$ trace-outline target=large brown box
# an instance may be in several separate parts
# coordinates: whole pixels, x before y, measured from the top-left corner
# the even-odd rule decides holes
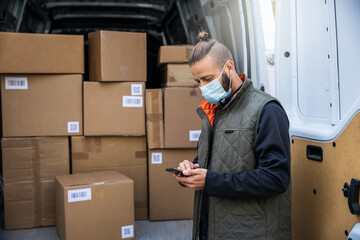
[[[165,87],[196,87],[200,85],[196,82],[195,83],[193,76],[191,72],[188,64],[166,64],[162,69],[162,86]]]
[[[196,148],[202,125],[200,118],[196,112],[196,110],[203,100],[200,89],[198,88],[164,88],[164,143],[165,148]]]
[[[72,173],[79,173],[103,170],[116,170],[134,180],[135,208],[135,219],[139,220],[148,218],[148,212],[147,169],[146,146],[146,137],[87,137],[75,136],[71,138]]]
[[[169,45],[167,46],[161,46],[159,50],[158,59],[158,65],[161,65],[169,63],[187,63],[190,55],[194,47],[193,45]]]
[[[148,159],[149,157],[149,220],[175,220],[192,219],[193,215],[193,209],[194,191],[188,188],[181,186],[176,180],[171,173],[164,170],[167,168],[173,168],[178,166],[180,162],[186,159],[191,161],[197,156],[197,151],[193,149],[158,149],[154,150],[149,150]]]
[[[41,136],[57,136],[80,135],[83,133],[82,126],[82,75],[2,75],[1,80],[2,116],[3,136],[8,137]]]
[[[89,76],[90,80],[95,81],[146,81],[147,66],[146,33],[119,32],[113,31],[99,31],[97,32],[89,33]]]
[[[5,229],[16,229],[55,225],[56,214],[55,213],[55,176],[69,173],[69,143],[67,137],[38,137],[34,138],[2,138],[2,154],[4,194]]]
[[[144,83],[112,83],[90,82],[84,82],[84,136],[141,136],[145,135],[145,111],[143,102],[145,85]]]
[[[0,32],[0,73],[44,74],[53,74],[84,73],[84,37],[80,35],[66,35],[44,34],[14,33]]]
[[[146,132],[148,148],[151,149],[160,148],[164,148],[164,134],[163,129],[164,131],[163,120],[163,98],[162,89],[146,89],[146,128],[147,132]]]
[[[127,239],[134,239],[134,212],[133,181],[129,178],[115,171],[98,171],[100,172],[82,173],[68,175],[56,176],[56,220],[57,232],[62,240],[93,240],[104,239],[108,240]]]
[[[201,131],[201,121],[196,112],[197,108],[203,100],[199,88],[193,88],[185,87],[183,88],[178,87],[174,88],[169,88],[146,90],[147,137],[149,149],[164,148],[196,148]]]

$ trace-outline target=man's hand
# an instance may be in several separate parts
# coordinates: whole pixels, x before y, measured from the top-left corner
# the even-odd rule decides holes
[[[177,181],[186,186],[196,191],[204,189],[205,185],[205,182],[207,170],[208,169],[198,168],[198,165],[196,169],[188,170],[183,171],[183,174],[187,177],[180,177],[175,174],[173,174]],[[199,164],[194,164],[197,165]]]
[[[182,171],[186,170],[190,170],[194,169],[199,168],[199,164],[194,164],[191,162],[187,160],[185,160],[179,164],[178,169],[182,170]]]

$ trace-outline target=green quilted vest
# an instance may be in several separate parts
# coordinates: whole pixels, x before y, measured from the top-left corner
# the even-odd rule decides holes
[[[269,198],[250,200],[228,198],[210,197],[209,202],[208,231],[208,240],[238,239],[245,240],[291,240],[291,214],[290,187],[289,188],[285,193]],[[247,79],[239,93],[219,112],[217,116],[212,149],[211,170],[218,172],[241,172],[253,170],[258,166],[252,148],[253,143],[256,135],[259,118],[262,110],[265,104],[271,101],[277,101],[276,99],[265,93],[254,88],[251,81]],[[211,136],[211,128],[210,123],[206,115],[202,109],[198,107],[197,112],[202,120],[202,131],[199,139],[198,152],[199,164],[202,169],[207,166]],[[193,240],[197,240],[199,236],[200,216],[203,190],[195,192],[193,231]]]

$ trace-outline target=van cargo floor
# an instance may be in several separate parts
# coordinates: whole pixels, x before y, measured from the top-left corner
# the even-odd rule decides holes
[[[192,224],[192,220],[170,221],[159,221],[151,222],[147,220],[135,221],[136,240],[141,240],[154,240],[152,239],[161,240],[169,239],[180,240],[185,240],[191,239]],[[12,230],[8,231],[0,229],[0,240],[60,240],[56,232],[56,227],[42,227],[40,228],[27,229],[17,230]]]

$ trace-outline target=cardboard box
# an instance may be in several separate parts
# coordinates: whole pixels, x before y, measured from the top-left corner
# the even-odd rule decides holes
[[[41,136],[57,136],[82,135],[82,75],[3,75],[1,78],[1,86],[3,136],[8,137]]]
[[[162,72],[162,86],[165,87],[198,87],[199,85],[196,81],[195,83],[193,76],[191,72],[188,64],[168,64],[163,67]]]
[[[144,95],[145,83],[111,83],[89,82],[84,82],[84,136],[145,136],[145,120]]]
[[[3,179],[4,185],[4,200],[5,230],[16,229],[55,225],[55,176],[69,173],[69,143],[67,137],[38,137],[34,138],[2,138]]]
[[[73,136],[71,140],[72,168],[72,173],[79,173],[103,170],[116,170],[134,180],[135,208],[135,219],[139,220],[148,218],[148,212],[147,169],[146,146],[146,141],[145,137],[86,137]]]
[[[149,220],[175,220],[192,219],[193,215],[193,209],[194,191],[188,188],[181,186],[176,180],[171,173],[165,171],[166,168],[178,167],[180,162],[186,159],[192,161],[197,156],[197,151],[193,149],[160,149],[155,150],[149,150]]]
[[[161,89],[146,89],[146,114],[147,136],[147,140],[148,148],[151,149],[160,148],[164,148],[164,132],[163,123],[164,125],[163,118],[163,95]]]
[[[111,31],[99,31],[97,32],[89,33],[88,37],[89,39],[89,76],[90,80],[95,81],[146,81],[147,65],[146,33],[121,32]]]
[[[84,73],[84,37],[81,35],[67,35],[45,34],[14,33],[0,32],[0,73],[44,74],[57,74]]]
[[[171,63],[187,63],[190,55],[194,47],[193,45],[170,45],[166,46],[161,46],[159,50],[158,59],[158,65],[160,66],[164,64]]]
[[[202,125],[200,118],[196,112],[196,110],[203,100],[200,89],[198,88],[164,88],[164,144],[165,148],[196,148]]]
[[[62,240],[69,240],[74,239],[78,240],[105,239],[109,240],[118,239],[134,239],[134,212],[133,181],[129,178],[115,171],[99,171],[101,172],[82,173],[58,176],[56,178],[56,220],[57,232]]]

